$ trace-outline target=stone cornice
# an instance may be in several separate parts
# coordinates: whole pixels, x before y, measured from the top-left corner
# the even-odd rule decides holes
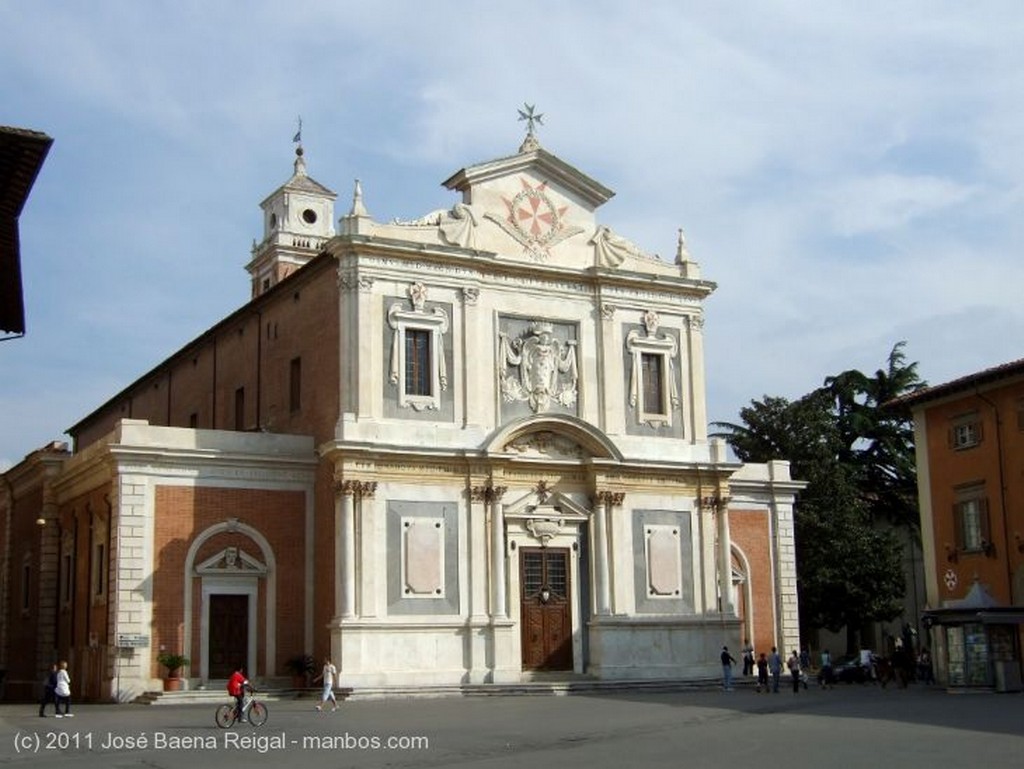
[[[450,279],[471,280],[482,289],[503,285],[533,286],[549,291],[553,286],[561,290],[590,295],[599,290],[602,296],[623,297],[645,303],[663,301],[667,310],[679,311],[679,296],[689,297],[695,308],[718,287],[714,282],[683,277],[671,274],[635,272],[589,267],[584,270],[534,262],[514,261],[493,252],[462,249],[434,243],[424,243],[393,238],[359,235],[340,235],[332,239],[329,249],[339,260],[339,271],[358,267],[360,274],[381,271],[378,276],[408,280],[410,270],[422,274],[434,274]]]

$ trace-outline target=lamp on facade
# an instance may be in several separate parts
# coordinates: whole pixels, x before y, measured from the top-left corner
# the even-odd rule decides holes
[[[1024,539],[1023,541],[1020,532],[1014,532],[1014,538],[1016,543],[1016,547],[1019,552],[1024,552]]]
[[[541,588],[539,593],[539,597],[542,604],[546,604],[550,601],[551,593],[550,588],[546,585]]]
[[[46,520],[42,517],[38,517],[35,522],[38,526],[43,527],[46,525]]]
[[[948,562],[955,563],[958,561],[958,557],[957,550],[948,542],[944,544],[946,555],[946,559]]]

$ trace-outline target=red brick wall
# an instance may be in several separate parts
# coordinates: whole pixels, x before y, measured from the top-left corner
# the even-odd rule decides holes
[[[3,619],[7,630],[6,664],[7,670],[6,693],[7,699],[29,699],[41,693],[38,682],[45,661],[40,659],[39,642],[40,618],[39,559],[42,530],[35,522],[42,512],[42,487],[38,486],[15,498],[12,511],[7,614]],[[25,587],[23,565],[26,554],[31,565],[28,584],[28,609],[23,611],[23,591]]]
[[[158,426],[190,427],[193,413],[199,429],[235,430],[235,392],[244,387],[244,420],[239,429],[314,435],[318,443],[331,438],[338,415],[339,357],[339,297],[334,259],[315,260],[192,342],[73,428],[77,451],[107,435],[121,418],[143,419]],[[290,364],[293,358],[301,357],[302,381],[301,409],[292,412],[290,400]]]
[[[302,492],[208,487],[158,486],[156,490],[156,525],[154,551],[152,644],[154,650],[163,646],[172,651],[187,648],[186,655],[195,660],[200,658],[199,637],[201,607],[198,580],[193,585],[193,638],[184,640],[183,584],[186,553],[197,534],[231,517],[257,530],[270,543],[276,564],[276,615],[277,659],[267,664],[264,645],[267,617],[266,606],[266,583],[261,584],[257,613],[258,632],[257,645],[259,671],[284,674],[283,663],[287,658],[303,651],[303,621],[305,601],[305,500]],[[265,557],[256,543],[243,533],[223,533],[214,536],[201,547],[196,564],[228,545],[236,545],[263,562]],[[160,675],[154,652],[153,676]]]
[[[773,645],[777,645],[775,634],[775,602],[771,561],[771,536],[768,512],[763,510],[729,510],[730,536],[735,546],[742,550],[749,567],[747,577],[751,588],[753,615],[753,637],[750,639],[757,653],[768,652]]]

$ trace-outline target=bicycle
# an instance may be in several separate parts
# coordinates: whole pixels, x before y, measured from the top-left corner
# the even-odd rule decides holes
[[[236,704],[222,704],[216,709],[215,718],[217,726],[224,729],[229,728],[239,721],[246,722],[255,727],[263,726],[268,717],[268,709],[264,703],[257,701],[254,695],[256,690],[248,687],[247,692],[248,696],[244,699],[240,718],[236,713]]]

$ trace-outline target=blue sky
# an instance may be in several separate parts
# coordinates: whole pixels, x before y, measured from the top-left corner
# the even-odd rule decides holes
[[[343,214],[355,178],[361,179],[367,208],[377,220],[408,219],[455,202],[439,183],[464,166],[514,153],[523,137],[516,110],[528,101],[544,114],[542,146],[617,192],[598,217],[647,251],[672,258],[679,226],[705,277],[720,285],[706,305],[705,343],[711,420],[736,421],[740,407],[766,394],[798,397],[848,367],[874,372],[898,340],[932,384],[1023,357],[1024,11],[1017,1],[720,2],[430,2],[258,1],[0,0],[0,124],[46,131],[55,141],[20,220],[28,336],[0,345],[0,469],[51,440],[168,355],[248,300],[248,248],[262,234],[259,202],[290,176],[296,118],[300,115],[310,175],[337,192]]]

